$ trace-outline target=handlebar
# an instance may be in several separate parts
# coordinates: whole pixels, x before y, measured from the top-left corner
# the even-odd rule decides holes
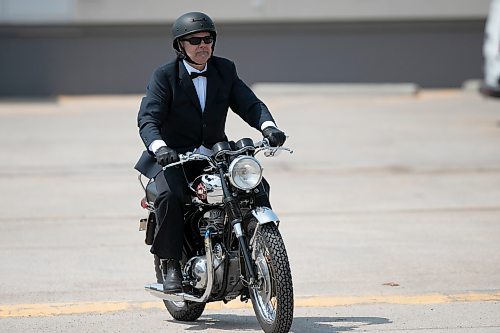
[[[281,147],[271,147],[267,139],[262,139],[264,140],[258,142],[252,147],[244,147],[236,151],[225,152],[229,155],[237,155],[251,149],[255,149],[254,155],[262,151],[265,151],[264,154],[267,157],[272,157],[277,156],[279,152],[284,151],[288,151],[291,155],[294,151],[289,148],[280,146]],[[197,161],[206,160],[211,166],[216,167],[216,163],[213,157],[197,153],[192,152],[188,152],[185,154],[178,154],[179,158],[179,161],[169,164],[161,168],[164,170],[171,167],[184,164],[184,163],[192,161]]]

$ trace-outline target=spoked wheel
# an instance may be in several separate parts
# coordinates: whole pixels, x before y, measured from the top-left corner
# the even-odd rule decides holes
[[[291,326],[293,318],[293,310],[294,308],[292,279],[287,255],[284,243],[276,225],[272,222],[259,227],[256,235],[254,253],[254,258],[257,270],[258,280],[254,286],[249,286],[249,291],[255,313],[262,328],[266,333],[288,333]]]
[[[164,304],[171,316],[175,319],[179,321],[194,321],[198,319],[202,314],[204,310],[206,303],[201,303],[186,301],[173,301],[163,300]],[[155,254],[155,261],[154,259],[156,276],[158,283],[163,283],[163,278],[160,266],[160,262],[159,258]]]

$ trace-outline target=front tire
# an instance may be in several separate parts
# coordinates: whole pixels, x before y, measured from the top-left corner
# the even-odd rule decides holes
[[[204,310],[206,303],[201,303],[186,301],[177,302],[165,300],[163,300],[164,304],[166,308],[170,314],[175,320],[182,321],[194,321],[198,319],[202,314]],[[157,281],[159,283],[163,283],[163,278],[160,266],[160,261],[159,257],[155,255],[154,258],[155,269]]]
[[[257,232],[253,252],[253,258],[257,267],[258,281],[258,286],[249,286],[249,291],[255,313],[262,328],[266,333],[288,333],[293,320],[293,312],[294,306],[292,278],[285,246],[277,227],[273,222],[259,226]]]

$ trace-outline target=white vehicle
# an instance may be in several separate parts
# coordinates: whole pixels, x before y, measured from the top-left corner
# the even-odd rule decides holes
[[[486,24],[485,33],[485,38],[483,48],[483,54],[485,59],[484,66],[484,83],[482,89],[483,94],[491,96],[500,97],[500,0],[492,0],[490,9]]]

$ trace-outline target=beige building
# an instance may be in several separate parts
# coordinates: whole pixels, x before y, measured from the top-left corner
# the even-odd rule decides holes
[[[197,2],[150,0],[21,0],[0,0],[0,22],[10,24],[61,24],[158,24],[171,23],[181,14],[187,11],[202,11],[211,14],[218,22],[229,23],[254,22],[299,22],[322,21],[362,21],[413,20],[443,20],[484,19],[488,11],[490,0],[323,0],[306,1],[274,0],[222,0]]]
[[[430,87],[458,86],[466,79],[482,77],[481,49],[485,20],[489,7],[490,0],[326,0],[304,1],[268,0],[220,0],[199,2],[144,0],[0,0],[0,76],[0,96],[105,93],[141,93],[152,70],[159,65],[170,60],[174,55],[171,49],[170,24],[182,13],[195,10],[206,12],[215,20],[220,36],[216,53],[235,60],[241,77],[248,82],[411,82]]]

